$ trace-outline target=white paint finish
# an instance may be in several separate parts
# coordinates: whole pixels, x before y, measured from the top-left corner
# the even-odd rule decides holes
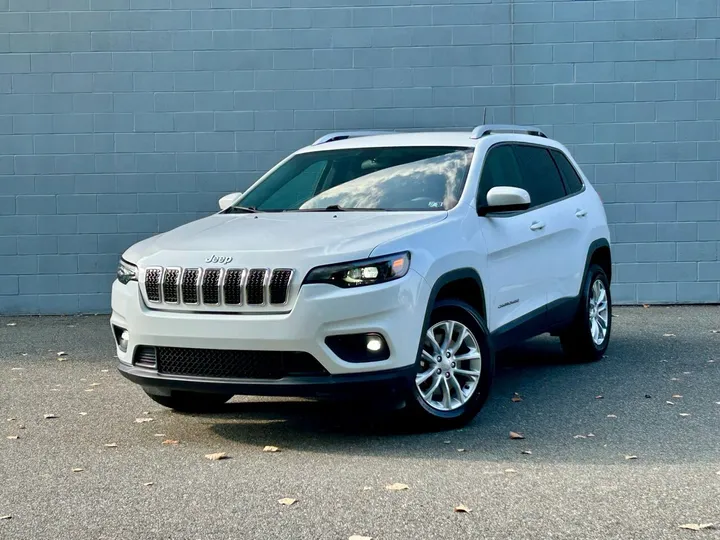
[[[475,204],[478,182],[487,149],[501,141],[533,142],[569,153],[559,142],[521,134],[492,134],[473,141],[468,133],[407,133],[353,138],[304,148],[299,153],[349,148],[416,145],[476,147],[466,184],[458,205],[448,212],[358,212],[218,214],[186,225],[136,244],[123,257],[141,268],[141,283],[145,268],[152,266],[202,268],[207,257],[232,257],[234,268],[292,268],[295,272],[290,285],[289,302],[284,306],[200,307],[207,313],[193,312],[193,306],[172,306],[173,311],[149,309],[137,283],[124,286],[116,282],[113,288],[113,321],[130,330],[130,353],[117,353],[122,362],[129,362],[132,349],[139,344],[231,349],[309,351],[333,374],[386,370],[414,363],[431,288],[442,275],[459,269],[473,269],[481,277],[485,291],[488,329],[493,331],[543,307],[552,300],[577,296],[589,246],[595,239],[610,237],[601,201],[583,174],[585,192],[548,205],[516,214],[478,216]],[[389,283],[347,290],[327,285],[300,285],[313,267],[402,252],[411,252],[411,270],[406,277]],[[387,361],[359,365],[342,362],[323,344],[326,335],[375,331],[385,334],[393,354]],[[528,195],[515,193],[517,199]]]

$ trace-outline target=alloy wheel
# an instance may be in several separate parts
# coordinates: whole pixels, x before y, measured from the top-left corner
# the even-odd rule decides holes
[[[421,354],[419,371],[416,377],[416,385],[420,395],[427,405],[439,411],[452,411],[462,406],[473,396],[480,379],[481,365],[481,354],[477,339],[469,328],[457,321],[447,320],[433,325],[426,333]]]
[[[609,312],[608,297],[605,285],[600,279],[596,279],[593,284],[590,291],[589,306],[589,321],[591,336],[596,346],[601,346],[605,340],[608,330]]]

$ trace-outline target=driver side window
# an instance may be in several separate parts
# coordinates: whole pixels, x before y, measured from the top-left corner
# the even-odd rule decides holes
[[[503,144],[491,148],[486,156],[480,180],[477,203],[479,207],[487,204],[487,192],[494,187],[503,186],[513,187],[525,189],[519,167],[512,148],[509,144]]]

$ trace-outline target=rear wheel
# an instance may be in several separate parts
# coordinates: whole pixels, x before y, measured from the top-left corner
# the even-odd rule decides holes
[[[416,427],[428,429],[444,429],[457,427],[471,420],[480,410],[488,396],[493,375],[494,365],[492,353],[488,344],[488,333],[480,316],[471,306],[456,300],[444,300],[436,304],[431,315],[429,325],[422,337],[415,381],[408,400],[407,408]]]
[[[234,396],[222,394],[173,391],[168,395],[159,395],[151,393],[148,389],[143,389],[148,396],[157,403],[165,407],[173,409],[182,412],[194,413],[213,412],[217,410]]]
[[[584,361],[595,361],[601,359],[606,350],[610,340],[612,321],[612,307],[610,293],[610,284],[604,271],[599,265],[591,265],[584,280],[580,304],[575,320],[559,335],[563,349],[567,355],[575,360]]]

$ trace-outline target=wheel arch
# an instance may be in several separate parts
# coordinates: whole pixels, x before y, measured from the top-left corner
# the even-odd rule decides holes
[[[466,267],[452,270],[441,275],[437,278],[432,286],[427,305],[424,321],[424,327],[427,326],[433,307],[436,301],[450,298],[454,298],[466,303],[475,309],[482,318],[485,323],[487,322],[487,312],[486,297],[482,280],[478,272],[473,268]],[[467,289],[471,292],[477,293],[477,298],[472,295],[463,295],[462,291]]]
[[[601,238],[592,242],[588,250],[583,277],[587,274],[589,268],[592,264],[596,264],[602,267],[606,274],[609,282],[612,283],[612,256],[609,242],[607,239]]]

